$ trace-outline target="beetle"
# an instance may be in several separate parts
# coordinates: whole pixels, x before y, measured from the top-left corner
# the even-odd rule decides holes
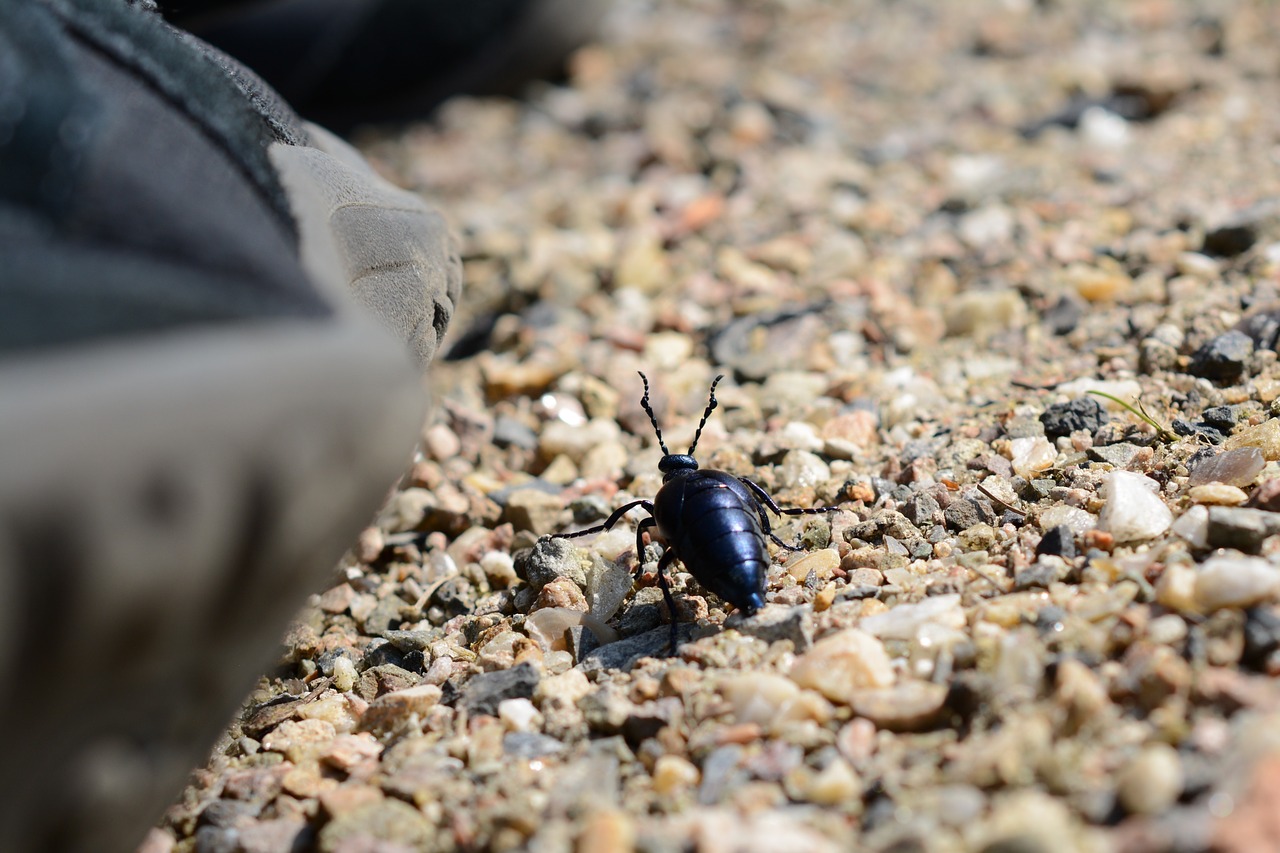
[[[650,420],[663,454],[658,466],[664,482],[653,500],[634,500],[618,508],[601,524],[571,533],[555,534],[556,538],[573,538],[611,530],[630,510],[639,507],[650,513],[636,528],[637,573],[643,563],[643,533],[654,528],[666,547],[657,565],[658,582],[671,616],[671,651],[675,650],[677,639],[676,608],[665,571],[678,559],[702,586],[750,616],[764,605],[766,572],[771,563],[765,541],[766,537],[789,551],[802,550],[784,542],[772,532],[766,508],[783,517],[836,511],[838,507],[781,508],[761,486],[747,478],[699,467],[694,454],[703,428],[718,404],[714,391],[724,375],[717,375],[710,385],[709,400],[687,453],[673,454],[666,446],[656,416],[650,404],[648,379],[641,371],[644,392],[640,403]]]

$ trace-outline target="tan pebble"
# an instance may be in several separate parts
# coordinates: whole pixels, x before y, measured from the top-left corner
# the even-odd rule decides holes
[[[576,847],[577,853],[626,853],[635,849],[636,831],[634,820],[627,813],[614,809],[595,811],[588,819]]]
[[[1219,483],[1211,483],[1193,487],[1188,490],[1188,497],[1197,504],[1233,506],[1244,503],[1248,499],[1248,495],[1241,489],[1235,486]]]
[[[819,613],[824,612],[829,609],[834,602],[837,590],[835,583],[828,583],[825,587],[816,594],[813,601],[813,606],[814,612]]]
[[[477,662],[487,671],[492,671],[508,669],[515,664],[517,646],[521,641],[530,642],[528,638],[517,632],[509,630],[505,630],[497,633],[487,640],[478,652]]]
[[[715,741],[718,745],[733,744],[744,744],[756,742],[763,736],[763,729],[758,723],[747,722],[723,726],[715,732]]]
[[[461,451],[461,443],[454,431],[444,424],[435,424],[425,430],[423,436],[423,448],[428,456],[439,462],[445,462],[458,456]]]
[[[727,677],[719,684],[718,689],[728,701],[734,712],[734,717],[741,722],[750,722],[766,725],[772,722],[795,701],[801,691],[795,682],[783,676],[766,673],[745,673]]]
[[[354,712],[345,695],[337,694],[331,695],[313,702],[303,703],[296,709],[297,716],[301,719],[322,720],[331,724],[337,732],[349,732],[355,730],[359,724],[359,716]]]
[[[318,765],[313,761],[308,761],[289,770],[282,779],[282,790],[294,796],[305,799],[309,799],[317,797],[324,792],[337,787],[338,780],[321,775]]]
[[[633,288],[644,293],[653,293],[667,284],[670,278],[670,263],[667,253],[662,249],[657,235],[647,238],[635,240],[623,249],[614,269],[614,281],[616,286],[622,288]]]
[[[808,801],[819,805],[834,806],[850,802],[861,795],[861,784],[852,767],[844,759],[835,759],[829,763],[827,767],[813,776],[805,788],[804,796]]]
[[[824,581],[829,579],[834,571],[840,567],[841,559],[837,551],[830,548],[824,548],[817,551],[812,552],[787,565],[786,570],[793,577],[802,582],[806,579],[811,571],[816,573],[817,578]]]
[[[836,746],[840,753],[849,761],[857,765],[869,760],[874,752],[876,747],[877,730],[874,723],[864,718],[859,717],[852,720],[841,728],[836,737]]]
[[[1065,272],[1066,281],[1074,288],[1079,296],[1089,302],[1110,302],[1123,298],[1132,286],[1132,278],[1120,268],[1102,268],[1080,264],[1072,264]]]
[[[326,814],[331,818],[380,801],[384,798],[382,791],[375,786],[353,783],[346,783],[320,794],[319,801]]]
[[[364,528],[358,538],[354,553],[357,559],[363,563],[371,563],[379,557],[385,545],[385,537],[381,529],[375,526]]]
[[[1194,568],[1183,563],[1171,563],[1166,565],[1155,585],[1157,602],[1172,610],[1185,613],[1197,611],[1195,598],[1196,572]]]
[[[873,413],[861,410],[839,415],[825,423],[819,433],[824,443],[823,451],[834,458],[853,459],[860,453],[875,445],[879,438],[876,418]]]
[[[568,578],[558,578],[545,584],[539,594],[535,604],[535,608],[560,608],[586,612],[589,608],[584,594],[579,586],[572,580]]]
[[[575,463],[565,454],[556,455],[543,471],[539,478],[558,485],[566,485],[579,478],[579,472]]]
[[[516,490],[509,495],[507,505],[504,512],[504,519],[512,524],[516,530],[527,530],[539,536],[550,534],[556,531],[561,514],[565,508],[562,498],[531,488]]]
[[[698,767],[680,756],[667,754],[659,757],[655,763],[652,776],[653,790],[662,796],[699,784],[700,774]]]
[[[576,669],[572,669],[561,674],[544,678],[539,681],[534,692],[534,700],[540,707],[548,701],[557,700],[565,704],[573,705],[593,690],[593,686],[584,673]]]
[[[384,751],[382,746],[368,731],[354,734],[340,734],[334,740],[320,755],[322,761],[337,768],[348,771],[358,764],[366,760],[378,757]]]
[[[1117,796],[1122,806],[1130,813],[1151,815],[1161,813],[1172,807],[1182,793],[1184,777],[1177,750],[1165,743],[1152,743],[1143,747],[1139,753],[1122,768],[1117,777]]]
[[[1228,438],[1224,443],[1223,447],[1228,450],[1243,447],[1258,447],[1262,452],[1265,459],[1272,461],[1280,459],[1280,419],[1271,419],[1261,424],[1243,429]]]
[[[354,600],[357,594],[353,587],[347,583],[342,583],[325,591],[319,598],[317,606],[320,610],[326,613],[336,614],[345,612]]]
[[[855,713],[872,721],[879,727],[893,731],[918,731],[932,726],[943,711],[948,691],[947,685],[920,681],[907,681],[892,687],[856,691],[849,702]]]
[[[526,618],[524,625],[525,632],[546,651],[565,651],[568,647],[564,632],[573,627],[582,624],[584,611],[567,608],[547,607],[535,611]]]
[[[308,720],[294,721],[290,720],[282,723],[262,738],[263,749],[284,754],[286,758],[296,763],[313,757],[333,740],[337,733],[333,725],[325,720]]]
[[[422,684],[417,686],[385,694],[378,697],[370,703],[361,720],[361,728],[370,731],[390,730],[413,714],[424,716],[433,707],[438,704],[443,694],[442,688],[431,684]]]
[[[894,672],[887,653],[880,640],[858,629],[846,629],[817,641],[810,650],[798,658],[790,673],[791,679],[801,686],[814,689],[832,701],[848,703],[857,690],[870,687],[886,687],[894,683]]]

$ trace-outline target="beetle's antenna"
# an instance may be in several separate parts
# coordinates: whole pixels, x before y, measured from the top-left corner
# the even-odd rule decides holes
[[[643,383],[644,393],[641,402],[642,407],[647,414],[655,431],[660,447],[664,455],[668,456],[671,455],[663,439],[659,425],[649,400],[649,384],[647,378],[643,373],[638,371]]]
[[[710,387],[709,398],[709,402],[700,421],[692,443],[688,451],[688,456],[693,456],[703,428],[707,420],[718,404],[715,394],[715,389],[718,383],[724,378],[723,374],[716,376]]]

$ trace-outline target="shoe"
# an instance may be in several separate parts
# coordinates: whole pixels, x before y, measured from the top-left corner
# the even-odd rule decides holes
[[[322,582],[407,464],[424,416],[421,370],[435,353],[459,294],[461,265],[443,220],[415,197],[381,182],[346,144],[298,120],[268,87],[224,55],[164,22],[144,4],[110,0],[0,0],[0,327],[0,674],[11,687],[0,720],[10,739],[0,769],[0,850],[132,851],[272,660],[287,619]]]
[[[253,68],[305,116],[341,132],[365,122],[419,119],[452,94],[513,94],[529,80],[558,75],[570,53],[596,35],[608,4],[595,0],[403,0],[160,0],[160,7],[168,17]]]

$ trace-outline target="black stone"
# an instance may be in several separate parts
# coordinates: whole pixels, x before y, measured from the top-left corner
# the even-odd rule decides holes
[[[1193,355],[1187,371],[1191,374],[1220,382],[1232,382],[1239,379],[1244,373],[1249,359],[1253,352],[1253,340],[1244,332],[1233,330],[1216,337],[1202,346]]]
[[[1270,608],[1255,607],[1247,610],[1244,628],[1244,647],[1241,659],[1243,665],[1258,671],[1264,670],[1268,659],[1280,646],[1280,615]]]
[[[498,703],[507,699],[531,698],[539,680],[538,672],[531,664],[523,663],[510,669],[481,674],[471,678],[459,691],[458,703],[470,713],[496,716]]]
[[[1081,299],[1066,296],[1062,296],[1054,305],[1044,312],[1042,319],[1044,324],[1055,334],[1060,336],[1068,334],[1076,328],[1084,313],[1085,307]]]
[[[1205,234],[1201,250],[1207,255],[1222,257],[1232,257],[1242,254],[1250,249],[1256,241],[1258,236],[1254,226],[1247,224],[1238,224],[1220,227]]]
[[[1207,543],[1210,548],[1233,548],[1248,553],[1258,553],[1265,538],[1280,533],[1280,514],[1258,509],[1238,507],[1211,506],[1208,514]]]
[[[1178,435],[1188,437],[1197,435],[1215,445],[1221,444],[1225,439],[1224,433],[1214,427],[1204,423],[1194,424],[1182,419],[1174,419],[1171,424],[1172,431]]]
[[[1068,525],[1058,525],[1045,533],[1036,549],[1036,555],[1054,555],[1067,559],[1073,559],[1079,554],[1076,548],[1074,534]]]
[[[1107,420],[1105,411],[1100,403],[1092,397],[1082,397],[1065,403],[1051,405],[1040,416],[1040,421],[1044,427],[1046,437],[1051,440],[1068,435],[1075,431],[1084,430],[1094,434]]]
[[[1238,421],[1239,413],[1235,407],[1229,406],[1216,406],[1205,409],[1201,415],[1203,423],[1224,432],[1228,433],[1234,428]]]

